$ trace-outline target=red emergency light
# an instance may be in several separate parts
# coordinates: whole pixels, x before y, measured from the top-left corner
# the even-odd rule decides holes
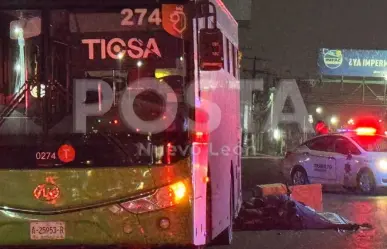
[[[379,122],[379,118],[370,116],[372,117],[363,117],[359,119],[355,122],[354,129],[357,135],[368,136],[372,136],[378,134],[382,134],[384,130],[381,122]]]
[[[355,129],[355,131],[357,135],[368,136],[372,136],[376,134],[377,133],[377,129],[372,127],[359,127]]]

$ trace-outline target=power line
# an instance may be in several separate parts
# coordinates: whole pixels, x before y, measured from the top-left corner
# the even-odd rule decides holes
[[[264,58],[263,58],[255,56],[256,57],[243,57],[243,59],[254,60],[259,61],[263,61],[268,62],[272,60]]]
[[[253,57],[243,57],[243,59],[252,60],[253,60],[253,69],[244,69],[243,72],[250,72],[253,79],[255,79],[258,73],[261,74],[270,75],[275,76],[275,74],[267,70],[257,69],[257,62],[259,61],[263,61],[267,62],[270,61],[270,60],[262,58],[255,56]]]

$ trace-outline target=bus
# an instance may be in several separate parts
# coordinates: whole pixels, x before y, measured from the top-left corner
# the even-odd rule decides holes
[[[0,24],[2,28],[0,39],[0,163],[0,246],[136,246],[140,247],[175,246],[202,248],[209,244],[226,245],[232,242],[233,222],[241,207],[241,179],[239,91],[238,25],[221,0],[202,1],[176,0],[111,0],[107,1],[75,0],[1,0],[0,5]],[[155,89],[145,87],[148,81]]]

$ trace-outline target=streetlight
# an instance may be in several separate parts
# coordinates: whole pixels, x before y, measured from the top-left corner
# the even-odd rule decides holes
[[[40,97],[38,95],[38,86],[33,86],[35,87],[32,87],[30,91],[31,95],[35,98],[36,98]],[[45,96],[45,85],[43,84],[41,84],[40,88],[41,88],[40,92],[40,96],[43,97]]]
[[[332,116],[330,120],[330,122],[332,125],[336,125],[338,122],[338,118],[336,116]]]
[[[322,107],[317,107],[316,109],[316,113],[321,114],[323,110],[322,111]]]
[[[350,125],[354,125],[354,121],[351,117],[351,119],[349,119],[347,123]]]
[[[21,67],[20,63],[17,63],[14,68],[16,70],[14,71],[20,72],[21,71]]]
[[[309,115],[308,117],[308,121],[311,125],[314,121],[313,116],[311,115]]]
[[[281,136],[280,131],[279,129],[275,129],[273,133],[273,136],[276,141],[280,140]]]
[[[138,61],[137,64],[138,69],[139,68],[142,67],[143,63],[142,61]]]
[[[18,35],[22,33],[23,31],[23,29],[19,27],[15,27],[14,29],[14,33]]]
[[[124,52],[120,52],[117,56],[119,60],[122,60],[124,57],[125,53]]]

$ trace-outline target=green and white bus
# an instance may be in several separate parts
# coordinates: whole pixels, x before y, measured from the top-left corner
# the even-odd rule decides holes
[[[0,246],[130,246],[147,247],[173,245],[201,248],[212,242],[218,244],[230,244],[232,239],[232,225],[241,205],[241,185],[238,40],[238,28],[236,22],[220,0],[203,1],[121,0],[1,0],[0,5],[0,62],[0,184]],[[174,91],[178,113],[173,117],[168,115],[168,104],[155,92],[145,91],[134,99],[134,111],[143,120],[170,120],[168,128],[160,132],[142,132],[143,127],[127,127],[119,111],[121,92],[142,87],[133,83],[145,77],[150,78]],[[86,82],[98,82],[98,88],[85,90],[82,106],[100,111],[100,115],[87,115],[85,132],[75,131],[75,114],[80,108],[75,97]],[[215,103],[222,114],[217,129],[211,130],[205,120],[212,116],[213,109],[209,103]],[[108,97],[101,93],[100,83],[111,87],[111,106],[102,112],[101,107]],[[209,44],[220,48],[210,56],[206,55]],[[194,98],[194,104],[190,106],[186,104],[185,98]],[[200,39],[204,31],[208,33],[206,38]],[[210,28],[216,23],[217,29]]]

